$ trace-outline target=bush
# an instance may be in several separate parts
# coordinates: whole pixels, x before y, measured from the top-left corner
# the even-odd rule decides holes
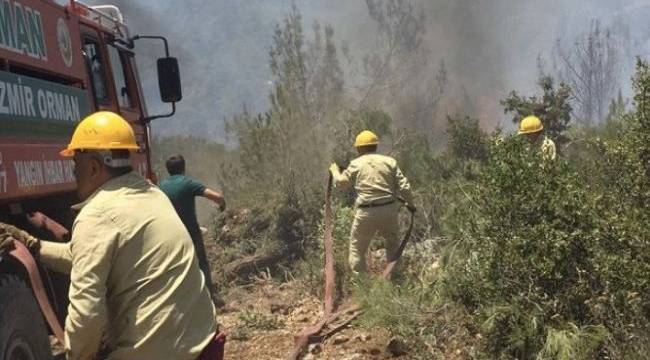
[[[440,217],[442,232],[451,238],[441,251],[442,267],[433,281],[419,282],[418,271],[412,268],[404,285],[375,284],[358,292],[357,297],[369,309],[361,321],[368,326],[384,326],[411,343],[418,353],[431,354],[431,345],[443,339],[436,329],[464,327],[470,334],[479,330],[481,352],[477,357],[493,359],[588,359],[597,358],[640,359],[647,355],[650,336],[650,233],[646,225],[650,220],[650,110],[650,70],[644,62],[639,64],[634,83],[637,94],[635,111],[622,117],[618,133],[606,128],[584,132],[585,140],[579,152],[568,153],[570,157],[548,162],[518,136],[493,137],[484,166],[479,161],[471,177],[457,167],[435,172],[435,162],[415,161],[406,166],[422,164],[431,171],[429,181],[438,181],[438,187],[423,185],[419,188],[421,199],[440,198],[441,191],[431,197],[436,190],[445,189],[448,212]],[[462,308],[450,322],[434,323],[425,316],[446,306]],[[427,177],[416,171],[419,184],[426,184]],[[463,314],[472,314],[469,321],[463,321]],[[422,260],[414,266],[424,268]],[[419,159],[408,154],[407,159]]]
[[[568,140],[564,134],[570,125],[572,108],[570,101],[572,90],[567,84],[561,83],[556,88],[553,78],[549,76],[544,75],[537,81],[543,93],[539,96],[523,97],[513,90],[507,98],[500,102],[504,107],[505,113],[513,113],[512,123],[518,124],[525,117],[532,115],[538,116],[544,125],[546,134],[559,145],[563,144]]]
[[[401,284],[367,281],[352,289],[347,281],[349,233],[354,211],[351,196],[340,196],[334,204],[335,256],[339,297],[354,292],[355,299],[367,309],[360,322],[367,327],[384,326],[412,346],[411,358],[449,357],[450,351],[463,349],[468,357],[490,359],[643,359],[650,353],[650,179],[650,67],[640,60],[634,80],[635,108],[626,114],[623,100],[618,100],[607,125],[588,129],[571,127],[570,88],[563,83],[556,87],[548,76],[540,79],[541,95],[525,98],[513,92],[502,103],[515,122],[532,113],[541,117],[549,136],[559,144],[559,160],[547,161],[518,136],[486,136],[476,119],[458,116],[448,118],[448,147],[438,154],[427,136],[394,130],[391,117],[380,109],[353,109],[346,101],[331,30],[311,41],[303,35],[300,14],[295,9],[276,30],[270,59],[275,82],[269,111],[255,116],[245,111],[228,123],[229,133],[235,136],[239,147],[231,152],[220,145],[199,143],[189,138],[167,139],[168,148],[183,148],[187,154],[199,154],[198,146],[216,154],[218,174],[206,173],[206,177],[218,178],[235,203],[249,208],[248,212],[229,211],[215,221],[219,266],[269,249],[291,253],[278,263],[278,270],[291,270],[314,295],[321,296],[323,280],[322,209],[327,163],[333,159],[343,165],[356,155],[350,145],[359,129],[371,128],[382,137],[382,151],[389,150],[412,183],[418,212],[413,240],[403,257],[404,275]],[[245,314],[240,320],[263,328],[271,323],[254,314]],[[306,44],[325,51],[312,56]],[[439,258],[441,267],[432,266]]]
[[[452,356],[459,356],[457,352],[464,352],[468,357],[472,358],[477,356],[474,345],[476,341],[472,334],[472,327],[469,316],[461,307],[444,302],[435,287],[431,286],[430,279],[425,276],[416,276],[398,284],[378,280],[366,279],[355,284],[353,291],[354,299],[363,307],[364,312],[358,320],[359,324],[367,329],[384,328],[389,330],[393,336],[406,344],[409,359],[443,359]],[[427,274],[426,269],[421,268],[420,274]]]
[[[467,116],[463,117],[459,116],[448,116],[448,124],[447,133],[449,137],[448,150],[453,158],[463,161],[475,160],[476,161],[485,161],[487,157],[487,134],[481,130],[478,119],[474,119]]]
[[[350,274],[348,262],[348,255],[350,232],[351,226],[354,216],[354,209],[343,205],[338,201],[333,201],[332,212],[332,235],[334,243],[334,259],[336,283],[335,282],[337,299],[341,299],[347,295],[349,291],[348,286],[348,278]],[[310,246],[303,262],[296,264],[295,271],[305,283],[307,289],[311,294],[319,297],[323,297],[324,271],[324,247],[323,245],[324,231],[323,217],[312,240],[314,243]]]
[[[625,350],[625,357],[641,353],[628,350],[631,338],[636,339],[637,349],[644,347],[649,321],[648,303],[650,268],[648,260],[648,232],[642,224],[647,223],[647,184],[640,153],[638,130],[631,130],[621,141],[604,144],[604,161],[598,165],[611,170],[601,169],[602,178],[591,174],[581,174],[565,160],[549,161],[527,148],[527,144],[518,137],[509,137],[492,145],[488,162],[483,169],[471,198],[476,205],[472,215],[465,210],[454,215],[466,222],[453,232],[453,242],[445,251],[443,274],[440,282],[443,295],[475,312],[485,335],[482,345],[487,353],[520,359],[571,358],[591,358],[597,354],[621,354]]]

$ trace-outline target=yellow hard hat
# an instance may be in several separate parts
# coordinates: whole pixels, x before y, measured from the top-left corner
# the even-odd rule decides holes
[[[115,113],[107,111],[100,111],[89,115],[78,124],[66,149],[62,150],[59,154],[65,157],[73,157],[75,150],[138,150],[139,148],[136,142],[133,129],[127,121],[119,115]]]
[[[520,123],[518,134],[526,134],[535,133],[540,131],[544,129],[542,122],[538,117],[534,116],[528,116],[523,119]]]
[[[364,130],[357,135],[354,145],[354,147],[360,147],[373,145],[377,145],[379,142],[377,135],[371,131],[367,130]]]

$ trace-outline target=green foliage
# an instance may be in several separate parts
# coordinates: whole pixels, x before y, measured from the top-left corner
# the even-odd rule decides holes
[[[635,92],[634,100],[636,105],[636,121],[634,124],[633,135],[631,138],[645,172],[646,186],[650,175],[650,65],[646,62],[638,58],[637,65],[637,71],[633,81]],[[647,197],[647,192],[643,194]]]
[[[468,195],[475,207],[456,209],[449,219],[459,225],[451,229],[452,243],[443,250],[443,268],[439,283],[442,296],[464,306],[480,320],[484,338],[482,346],[487,353],[499,358],[538,359],[588,359],[607,355],[616,358],[638,358],[646,351],[650,322],[650,282],[650,249],[648,228],[650,184],[647,174],[648,128],[645,121],[645,91],[650,88],[650,74],[645,63],[639,63],[634,83],[636,111],[624,117],[621,135],[589,138],[581,156],[592,161],[589,167],[563,160],[548,161],[535,152],[528,151],[526,142],[513,135],[490,145],[489,160]]]
[[[611,123],[619,121],[622,119],[626,111],[626,102],[623,97],[622,92],[619,90],[617,98],[611,100],[606,118],[606,123]]]
[[[488,354],[499,355],[500,358],[506,358],[527,359],[531,357],[536,348],[540,346],[540,341],[543,330],[541,323],[540,315],[538,309],[522,308],[518,307],[519,304],[509,304],[507,305],[499,305],[488,308],[485,312],[486,319],[481,326],[481,330],[486,336],[483,346]]]
[[[346,207],[336,204],[333,210],[333,229],[332,233],[334,244],[334,263],[336,278],[336,290],[338,299],[342,301],[349,293],[350,270],[348,258],[349,258],[349,247],[350,231],[354,217],[355,209],[351,207]],[[321,269],[324,262],[324,251],[321,263]],[[324,228],[319,228],[319,234],[323,233]],[[320,238],[324,237],[321,235]]]
[[[513,117],[512,121],[517,125],[526,116],[534,115],[540,118],[544,125],[546,134],[554,141],[558,144],[564,144],[567,140],[563,133],[568,129],[571,118],[572,107],[570,103],[571,89],[568,85],[561,83],[557,89],[554,85],[553,79],[549,76],[542,76],[539,80],[539,85],[543,91],[541,96],[522,97],[515,91],[510,93],[509,97],[500,102],[504,107],[505,113],[513,113]]]
[[[336,282],[336,290],[338,298],[344,298],[349,292],[348,285],[350,272],[348,261],[350,230],[354,216],[354,208],[346,206],[338,202],[334,202],[332,209],[332,235],[334,243],[334,259]],[[324,265],[324,247],[323,243],[324,235],[324,223],[321,221],[318,225],[317,235],[312,240],[316,243],[310,245],[310,253],[305,262],[299,264],[296,270],[304,279],[310,292],[317,296],[322,296],[324,277],[323,271]]]
[[[474,294],[472,299],[466,299],[466,305],[471,305],[485,301],[490,297],[505,299],[525,295],[521,301],[548,301],[556,296],[563,296],[582,279],[580,273],[590,268],[588,263],[584,263],[585,242],[589,234],[590,220],[586,209],[588,202],[578,184],[577,177],[567,169],[567,165],[562,162],[547,162],[538,153],[528,151],[524,142],[520,137],[511,137],[492,145],[489,159],[472,197],[480,217],[473,226],[466,226],[458,236],[459,245],[470,247],[462,263],[457,260],[450,266],[462,266],[457,270],[477,276],[468,278],[469,283],[462,282],[448,286],[452,296],[460,291],[466,296],[465,289]]]
[[[399,164],[401,169],[408,177],[409,181],[415,190],[428,185],[432,179],[438,176],[446,176],[448,169],[442,168],[443,164],[439,164],[431,147],[429,138],[418,134],[408,133],[404,135],[404,140],[394,149],[395,157]]]
[[[280,329],[284,327],[284,322],[273,315],[268,315],[256,310],[250,310],[246,309],[238,314],[239,325],[229,330],[229,338],[238,341],[245,341],[249,340],[255,331],[268,331]]]
[[[428,288],[412,284],[397,286],[381,281],[373,281],[369,278],[364,281],[357,283],[354,289],[354,296],[357,301],[367,311],[360,317],[360,323],[365,327],[371,329],[377,327],[387,328],[395,335],[402,339],[407,341],[409,345],[418,347],[413,352],[425,352],[426,347],[425,343],[434,343],[436,313],[432,310],[440,305],[435,295]]]
[[[261,330],[265,331],[279,329],[284,325],[282,321],[278,319],[274,316],[267,315],[263,313],[255,311],[248,311],[246,310],[238,314],[238,320],[242,323],[242,327],[253,330]]]
[[[301,15],[294,3],[291,11],[275,29],[269,57],[274,86],[270,96],[270,109],[263,114],[253,115],[245,109],[227,124],[227,131],[235,137],[239,146],[237,158],[230,164],[237,175],[237,192],[249,194],[251,201],[270,198],[272,192],[279,192],[289,189],[295,191],[301,202],[309,202],[304,193],[318,193],[322,186],[320,180],[326,176],[327,163],[330,159],[328,150],[331,128],[342,108],[343,90],[343,76],[338,62],[333,29],[326,26],[324,32],[319,25],[314,25],[313,37],[307,37],[303,29]]]
[[[536,153],[527,151],[525,143],[519,137],[511,137],[492,145],[489,160],[479,179],[476,192],[471,195],[477,205],[473,217],[460,213],[470,223],[457,229],[454,242],[447,251],[441,283],[443,293],[485,317],[483,328],[486,333],[485,350],[495,354],[509,354],[520,359],[533,358],[544,348],[547,354],[554,350],[553,340],[566,333],[550,333],[570,324],[580,327],[598,324],[616,337],[629,332],[626,324],[636,323],[635,327],[648,328],[647,314],[642,317],[634,304],[624,300],[631,293],[647,293],[650,289],[644,279],[650,274],[646,260],[635,259],[620,248],[631,247],[636,255],[647,252],[646,230],[634,226],[643,210],[627,202],[626,210],[613,204],[625,199],[624,195],[615,191],[612,186],[600,187],[591,186],[565,161],[546,161]],[[575,358],[589,357],[590,352],[605,346],[602,335],[594,346],[572,347],[580,353]]]
[[[452,157],[465,161],[473,160],[478,161],[483,161],[487,159],[487,153],[488,147],[487,134],[481,130],[478,119],[474,119],[468,116],[462,117],[457,115],[455,116],[448,116],[448,125],[447,132],[449,139],[447,147]]]
[[[378,136],[383,148],[392,140],[392,118],[386,112],[376,109],[363,108],[363,109],[344,112],[340,118],[333,124],[333,142],[332,155],[335,162],[342,168],[346,168],[350,161],[358,155],[353,146],[355,138],[361,131],[366,130],[372,131]]]
[[[580,328],[574,324],[569,323],[567,329],[556,330],[550,328],[543,348],[535,359],[540,360],[585,360],[592,359],[598,355],[598,350],[600,346],[609,335],[608,331],[602,326],[584,326]]]
[[[441,235],[444,231],[442,227],[452,225],[445,218],[451,208],[468,206],[464,188],[475,178],[482,164],[487,159],[488,143],[488,136],[480,129],[478,120],[457,115],[448,117],[448,124],[447,133],[449,138],[446,151],[442,153],[436,153],[432,148],[430,140],[423,134],[405,133],[402,140],[394,150],[395,156],[403,171],[408,177],[413,189],[416,204],[419,209],[419,215],[416,219],[413,235],[416,241]]]
[[[460,116],[448,117],[448,144],[443,152],[436,152],[429,135],[396,129],[388,110],[363,102],[359,108],[351,109],[345,91],[331,28],[315,25],[313,37],[306,36],[296,7],[276,29],[270,59],[274,82],[269,111],[255,115],[244,110],[228,124],[229,133],[238,141],[235,151],[189,139],[168,139],[158,145],[193,158],[187,163],[206,163],[196,155],[208,152],[217,164],[204,177],[219,179],[224,189],[249,210],[227,212],[215,220],[215,237],[219,247],[218,266],[271,249],[286,250],[289,255],[278,265],[288,267],[313,295],[322,296],[323,260],[323,198],[327,164],[334,159],[343,166],[356,155],[350,144],[361,129],[374,130],[382,140],[380,150],[395,156],[412,185],[418,210],[413,240],[403,257],[404,275],[399,284],[371,281],[358,282],[352,290],[347,278],[349,233],[354,212],[350,199],[338,194],[334,206],[334,236],[338,294],[343,297],[351,292],[366,311],[360,321],[365,327],[386,327],[411,346],[410,358],[444,358],[460,346],[468,357],[490,359],[642,359],[650,350],[650,210],[650,70],[646,62],[639,61],[635,81],[634,109],[627,112],[622,96],[612,104],[609,121],[603,126],[569,129],[571,116],[570,89],[564,83],[556,87],[550,77],[540,79],[542,95],[525,97],[513,92],[502,103],[515,122],[531,114],[541,117],[548,135],[568,150],[555,161],[547,161],[518,136],[485,135],[476,119]],[[404,41],[394,29],[405,29],[387,9],[400,5],[409,17],[417,14],[399,1],[366,1],[375,19],[400,55],[418,50],[421,19],[416,19],[415,36]],[[263,315],[249,312],[242,315],[241,337],[253,330],[277,328],[281,325]],[[389,69],[377,75],[368,93],[379,92],[395,61],[389,57],[365,60],[376,70]],[[411,119],[413,109],[390,114]],[[419,110],[419,119],[428,119],[428,105]]]
[[[445,304],[428,281],[417,277],[400,284],[395,284],[368,278],[355,284],[353,291],[353,296],[356,302],[364,307],[364,312],[358,320],[359,325],[367,329],[384,328],[390,330],[393,335],[407,345],[409,359],[445,359],[447,353],[454,353],[453,349],[448,348],[449,344],[462,344],[463,351],[469,351],[469,357],[477,356],[472,349],[472,345],[475,341],[463,326],[449,326],[451,320],[458,325],[464,324],[468,317],[461,309],[450,304]]]
[[[212,265],[217,269],[215,281],[222,290],[228,287],[231,281],[237,282],[248,281],[254,273],[243,274],[238,278],[232,278],[231,274],[227,274],[228,266],[236,263],[243,258],[255,256],[281,256],[279,260],[268,266],[270,274],[276,275],[294,262],[305,255],[305,251],[311,245],[304,243],[308,233],[316,220],[310,217],[310,212],[302,208],[294,195],[288,191],[283,198],[277,198],[268,206],[258,206],[242,209],[230,209],[214,218],[212,226],[214,236],[210,241],[216,245],[216,251],[211,257]]]

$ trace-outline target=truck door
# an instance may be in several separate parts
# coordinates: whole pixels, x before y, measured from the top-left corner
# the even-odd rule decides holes
[[[147,128],[142,122],[143,106],[139,96],[138,85],[133,66],[133,53],[110,42],[111,35],[85,26],[82,32],[82,46],[88,75],[89,87],[92,93],[95,111],[105,110],[119,113],[130,123],[134,130],[137,142],[141,149],[138,153],[133,154],[133,169],[143,176],[151,177],[149,153]]]
[[[108,89],[106,70],[106,61],[99,42],[97,38],[85,34],[82,40],[83,48],[83,53],[86,65],[95,111],[102,110],[107,110],[114,111]]]
[[[143,114],[143,108],[138,89],[137,80],[134,69],[134,58],[132,52],[115,44],[108,43],[106,48],[108,52],[112,77],[112,81],[119,113],[130,122],[135,132],[137,142],[141,149],[139,153],[134,155],[134,169],[139,172],[142,176],[150,176],[147,156],[148,153],[147,128],[142,122]]]

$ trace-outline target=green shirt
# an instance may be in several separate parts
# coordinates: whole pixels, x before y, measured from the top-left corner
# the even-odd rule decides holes
[[[184,175],[173,175],[159,183],[160,189],[167,195],[183,223],[189,232],[193,237],[201,233],[196,215],[195,201],[194,197],[203,195],[206,188],[204,185]]]
[[[87,200],[75,208],[82,208],[73,225],[71,242],[67,243],[42,242],[41,259],[48,268],[70,273],[71,281],[69,293],[70,304],[65,325],[65,344],[68,360],[88,360],[97,351],[104,332],[110,351],[109,360],[162,359],[195,360],[214,335],[216,329],[215,312],[189,236],[165,195],[138,174],[130,173],[110,180],[101,187]]]

